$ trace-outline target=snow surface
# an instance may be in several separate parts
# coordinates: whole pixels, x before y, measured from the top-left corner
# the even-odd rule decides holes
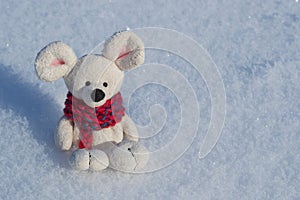
[[[0,16],[1,27],[0,36],[0,147],[0,199],[289,199],[300,199],[300,78],[300,3],[294,0],[242,1],[200,1],[196,0],[186,1],[115,1],[39,1],[35,1],[0,1]],[[146,52],[146,61],[168,64],[189,79],[199,101],[201,116],[200,126],[195,139],[191,146],[180,159],[171,165],[155,172],[143,174],[128,174],[109,169],[99,173],[79,172],[71,170],[67,163],[68,153],[59,152],[54,146],[53,133],[57,121],[62,114],[61,110],[67,90],[62,80],[52,83],[43,83],[37,79],[33,66],[36,53],[48,43],[54,40],[61,40],[72,46],[78,56],[87,53],[103,40],[116,31],[131,28],[151,27],[162,27],[176,30],[193,38],[207,50],[218,67],[226,88],[227,104],[227,114],[223,132],[216,146],[210,154],[202,160],[198,158],[199,147],[208,128],[211,108],[209,94],[204,82],[191,68],[169,55],[156,52]],[[161,103],[168,117],[162,130],[146,144],[151,149],[159,149],[178,127],[178,102],[170,90],[155,84],[150,84],[137,90],[129,106],[130,114],[137,124],[146,124],[149,120],[147,113],[151,105]]]

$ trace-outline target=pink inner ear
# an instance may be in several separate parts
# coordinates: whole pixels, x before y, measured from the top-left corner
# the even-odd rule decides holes
[[[53,67],[65,64],[64,60],[60,59],[56,59],[53,61],[52,62],[50,65],[51,66],[55,66]]]
[[[131,51],[125,50],[127,51],[122,51],[119,55],[116,60],[121,59],[125,57],[133,51]]]

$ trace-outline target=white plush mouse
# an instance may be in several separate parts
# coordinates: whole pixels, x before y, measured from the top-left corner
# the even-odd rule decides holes
[[[120,91],[124,76],[124,71],[140,65],[144,62],[144,46],[142,41],[137,35],[130,31],[126,31],[116,33],[106,41],[102,55],[94,54],[86,55],[78,59],[72,49],[67,45],[61,42],[53,42],[48,45],[39,52],[36,59],[35,64],[36,71],[39,78],[44,81],[54,81],[62,77],[64,80],[69,91],[65,102],[64,115],[60,120],[55,135],[55,141],[58,147],[62,150],[74,150],[69,161],[72,167],[78,170],[89,170],[97,171],[105,169],[109,166],[116,169],[126,171],[132,171],[140,169],[145,166],[148,160],[148,154],[146,149],[137,143],[138,139],[138,135],[137,130],[133,122],[125,112],[122,102]]]

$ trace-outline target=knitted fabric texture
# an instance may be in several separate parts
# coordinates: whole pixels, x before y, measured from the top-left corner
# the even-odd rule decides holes
[[[92,130],[99,130],[110,127],[115,125],[122,120],[122,118],[125,114],[125,109],[122,105],[122,97],[120,92],[115,95],[110,99],[106,101],[103,105],[94,108],[90,107],[83,102],[83,100],[78,99],[71,94],[72,93],[68,91],[67,98],[65,101],[65,108],[63,109],[65,117],[68,119],[79,128],[80,134],[79,148],[85,148],[90,149],[92,146],[93,137]]]

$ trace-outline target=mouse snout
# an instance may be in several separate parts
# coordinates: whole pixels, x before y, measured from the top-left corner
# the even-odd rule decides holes
[[[91,98],[94,102],[98,102],[102,100],[103,98],[104,100],[105,94],[102,90],[97,88],[98,89],[94,89],[91,94]]]

